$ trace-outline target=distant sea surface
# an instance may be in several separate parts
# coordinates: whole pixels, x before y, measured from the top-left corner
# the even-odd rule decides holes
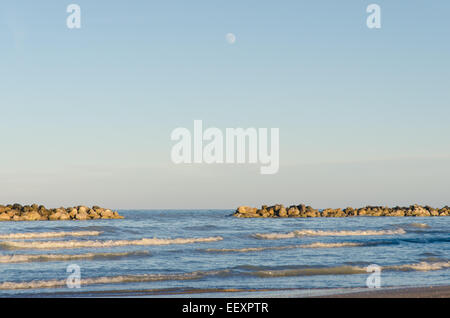
[[[271,296],[293,295],[290,291],[305,291],[305,296],[316,291],[349,288],[366,288],[367,267],[373,264],[380,266],[380,287],[450,285],[450,217],[379,217],[244,219],[231,217],[232,210],[128,210],[119,212],[126,219],[116,220],[26,222],[0,222],[0,297],[22,296],[33,297],[147,296],[166,297],[249,295],[255,292],[270,292]],[[67,279],[76,287],[78,267],[81,288],[68,288]]]

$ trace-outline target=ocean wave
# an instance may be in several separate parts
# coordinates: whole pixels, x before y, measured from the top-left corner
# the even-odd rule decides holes
[[[301,245],[291,245],[289,246],[285,246],[265,247],[254,247],[244,248],[214,249],[213,248],[207,249],[206,249],[201,250],[207,252],[220,253],[241,252],[243,253],[248,252],[253,252],[269,250],[281,250],[290,249],[301,248]]]
[[[73,260],[96,259],[114,259],[118,258],[149,255],[150,253],[147,251],[141,251],[137,252],[110,253],[96,253],[76,254],[72,255],[68,254],[41,254],[35,255],[31,254],[7,255],[0,255],[0,263],[15,263],[38,262],[43,262],[62,261]]]
[[[82,241],[35,241],[31,242],[19,241],[6,241],[0,242],[1,245],[9,249],[62,249],[85,248],[95,247],[96,248],[100,248],[135,245],[139,246],[152,245],[162,245],[181,244],[202,243],[219,241],[223,239],[223,238],[219,236],[217,237],[195,238],[179,238],[171,239],[149,238],[143,238],[139,240],[119,240],[97,241],[88,241],[90,240]]]
[[[203,225],[196,225],[184,227],[184,229],[194,231],[211,231],[221,229],[221,227],[216,225],[210,224],[207,224]]]
[[[131,283],[164,281],[194,280],[203,278],[207,276],[226,275],[228,270],[214,271],[199,271],[187,273],[173,274],[153,274],[131,275],[108,276],[104,277],[88,278],[79,280],[81,286],[87,285],[110,284]],[[38,280],[26,282],[6,282],[0,283],[0,290],[32,289],[57,288],[66,287],[66,279],[62,280]]]
[[[308,236],[369,236],[392,235],[405,234],[406,232],[400,228],[395,230],[358,230],[350,231],[352,230],[336,231],[308,230],[298,230],[287,233],[268,233],[264,234],[262,233],[258,233],[251,235],[255,238],[262,239],[283,239],[299,237]]]
[[[409,271],[426,271],[439,270],[447,268],[450,268],[450,261],[438,262],[433,262],[433,263],[422,261],[423,262],[412,264],[396,265],[383,267],[383,269],[388,270]]]
[[[317,242],[315,243],[314,243],[302,245],[303,248],[333,248],[348,247],[352,247],[363,246],[366,244],[362,243],[347,242],[335,243],[327,243]]]
[[[289,269],[279,270],[267,270],[257,271],[252,274],[259,277],[279,277],[302,276],[325,275],[339,275],[358,274],[367,273],[365,269],[363,268],[352,266],[340,266],[336,267],[310,268]]]
[[[410,223],[406,225],[412,227],[417,228],[429,228],[431,227],[427,224],[423,223]]]
[[[271,247],[258,247],[240,248],[218,249],[212,249],[214,248],[206,249],[202,250],[206,252],[224,253],[239,252],[243,253],[248,252],[255,252],[269,250],[281,250],[301,248],[330,248],[349,247],[364,246],[364,244],[362,243],[345,242],[339,243],[324,243],[319,242],[315,243],[299,245],[275,246]]]
[[[408,223],[400,223],[392,224],[392,226],[395,226],[401,228],[407,228],[408,230],[419,229],[427,229],[431,228],[431,226],[425,223],[417,222],[412,222]]]
[[[424,257],[426,258],[421,258],[420,261],[425,262],[446,262],[447,260],[440,257]]]
[[[427,236],[411,238],[405,238],[399,239],[400,241],[409,243],[420,244],[426,244],[437,243],[450,242],[450,238],[448,235],[445,237],[431,237]],[[447,234],[449,233],[447,232],[446,232]]]
[[[0,239],[23,239],[46,238],[53,238],[69,236],[73,236],[77,237],[84,236],[97,236],[101,234],[103,232],[97,231],[75,231],[67,232],[61,231],[63,232],[46,232],[38,233],[40,232],[20,233],[0,234]]]
[[[362,274],[368,274],[368,267],[353,266],[343,265],[345,266],[327,267],[305,267],[294,269],[289,269],[259,270],[249,274],[260,277],[279,277],[302,276],[325,275],[339,275]],[[380,266],[381,271],[430,271],[450,268],[450,261],[442,262],[424,262],[409,264],[396,265]]]
[[[146,282],[192,280],[201,279],[208,276],[224,276],[243,275],[256,276],[262,278],[271,278],[301,276],[328,275],[342,275],[367,274],[368,267],[343,265],[344,266],[324,267],[312,267],[302,266],[298,268],[270,269],[263,269],[253,266],[247,266],[247,272],[234,273],[229,269],[205,271],[198,271],[186,273],[162,274],[150,274],[130,275],[108,276],[81,279],[79,283],[83,286],[87,285],[110,284],[135,283]],[[36,280],[25,282],[4,282],[0,283],[0,290],[33,289],[56,288],[61,288],[66,287],[66,279],[62,280]],[[428,271],[445,269],[450,267],[450,262],[436,262],[432,263],[424,262],[409,264],[381,266],[381,271]]]

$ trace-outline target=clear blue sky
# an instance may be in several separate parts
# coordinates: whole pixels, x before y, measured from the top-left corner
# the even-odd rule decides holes
[[[319,208],[371,204],[449,204],[450,150],[450,1],[423,1],[335,1],[331,0],[299,1],[230,0],[154,1],[45,1],[1,0],[0,8],[0,203],[44,203],[49,206],[80,204],[100,204],[114,208],[233,208],[239,204],[286,203],[307,203]],[[259,165],[227,166],[220,165],[174,166],[170,160],[170,132],[177,127],[192,127],[193,119],[202,119],[206,127],[280,127],[280,172],[272,177],[259,175]],[[81,5],[82,29],[72,31],[66,27],[66,8],[71,2]],[[366,27],[366,6],[374,2],[381,6],[382,29],[374,30]],[[230,45],[224,38],[229,31],[236,35],[236,44]]]

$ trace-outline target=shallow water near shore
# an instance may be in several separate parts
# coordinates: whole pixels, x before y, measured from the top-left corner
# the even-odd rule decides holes
[[[224,297],[228,295],[290,295],[290,291],[305,290],[305,296],[321,289],[366,288],[367,266],[373,264],[381,266],[381,285],[385,287],[410,286],[450,285],[450,217],[359,217],[337,218],[242,219],[230,217],[232,210],[166,210],[130,211],[122,210],[123,220],[12,222],[0,222],[0,296],[165,296],[190,297],[195,295]],[[77,264],[81,271],[81,289],[66,287],[67,265]]]

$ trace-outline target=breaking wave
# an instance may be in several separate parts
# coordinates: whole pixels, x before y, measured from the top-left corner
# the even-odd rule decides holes
[[[268,233],[264,234],[260,233],[253,234],[253,237],[260,239],[283,239],[299,237],[308,236],[368,236],[391,235],[403,234],[407,233],[402,229],[400,228],[395,230],[370,230],[340,231],[333,231],[311,230],[298,230],[287,233]]]
[[[425,223],[417,222],[412,222],[408,223],[397,223],[392,225],[392,226],[396,226],[401,228],[412,229],[410,230],[417,229],[430,229],[431,227],[431,226]]]
[[[253,272],[252,275],[260,277],[279,277],[302,276],[325,275],[338,275],[361,274],[368,274],[368,267],[352,266],[338,266],[336,267],[331,267],[303,268],[293,269],[271,270],[261,270]],[[433,263],[423,262],[411,264],[396,265],[382,266],[380,267],[382,271],[429,271],[445,269],[450,267],[450,261],[445,262],[435,262]]]
[[[363,246],[366,244],[360,243],[349,242],[335,243],[327,243],[315,242],[317,243],[305,244],[307,245],[302,245],[303,248],[331,248],[350,247]]]
[[[155,281],[186,280],[191,280],[200,279],[207,276],[224,275],[228,273],[228,270],[222,270],[218,271],[199,271],[187,273],[173,274],[153,274],[131,275],[125,275],[105,277],[88,278],[80,280],[80,285],[115,284],[122,283],[151,282]],[[66,287],[66,279],[62,280],[38,280],[27,282],[6,282],[0,283],[0,290],[32,289],[53,288],[57,288]]]
[[[424,262],[412,264],[399,265],[393,266],[387,266],[382,268],[388,270],[409,271],[424,271],[439,270],[447,268],[450,268],[450,261],[438,262],[431,263],[422,261]]]
[[[345,266],[325,267],[309,267],[303,266],[299,268],[281,269],[260,269],[252,270],[253,266],[248,266],[249,272],[243,272],[233,273],[231,269],[204,271],[198,271],[186,273],[164,274],[118,275],[120,276],[110,276],[80,279],[80,285],[87,285],[110,284],[132,283],[164,281],[176,281],[201,279],[208,276],[218,276],[247,275],[265,278],[323,275],[340,275],[367,274],[368,267],[343,265]],[[37,280],[26,282],[6,282],[0,283],[0,290],[34,289],[53,288],[61,288],[66,287],[66,279],[62,280]],[[431,263],[425,262],[410,264],[382,266],[381,271],[428,271],[445,269],[450,267],[449,261]]]
[[[194,238],[158,239],[160,238],[145,238],[138,240],[119,240],[97,241],[74,241],[76,240],[68,241],[38,241],[34,242],[14,241],[8,241],[0,242],[0,245],[10,249],[62,249],[85,248],[95,247],[96,248],[100,248],[135,245],[139,246],[150,245],[159,245],[182,244],[213,242],[223,240],[219,235],[218,237]]]
[[[202,251],[209,252],[223,253],[238,252],[243,252],[241,253],[250,252],[255,252],[269,250],[281,250],[301,248],[330,248],[349,247],[364,246],[364,244],[362,243],[345,242],[339,243],[321,243],[320,242],[316,243],[299,245],[277,246],[271,247],[261,247],[241,248],[219,249],[205,249]]]
[[[424,223],[412,223],[408,224],[408,226],[418,228],[430,228],[430,226],[428,224]]]
[[[47,232],[37,233],[39,232],[22,233],[0,234],[0,239],[23,239],[46,238],[53,238],[69,236],[74,236],[78,237],[83,236],[97,236],[101,234],[103,232],[97,231],[77,231],[67,232],[61,231],[63,232]]]
[[[203,251],[207,252],[220,253],[241,252],[243,253],[248,252],[253,252],[269,250],[281,250],[290,249],[301,248],[301,245],[289,245],[291,246],[286,246],[266,247],[260,247],[240,248],[219,249],[212,249],[214,248],[208,249],[204,249]]]
[[[60,261],[73,260],[96,259],[113,259],[126,257],[133,256],[142,256],[151,254],[147,251],[142,251],[138,252],[134,252],[112,253],[96,253],[76,254],[72,255],[66,254],[44,254],[34,255],[30,254],[8,255],[4,255],[0,256],[0,263],[15,263],[38,262],[45,262]]]
[[[313,268],[288,269],[280,270],[270,270],[256,271],[253,275],[260,277],[278,277],[301,276],[324,275],[339,275],[358,274],[367,273],[365,269],[357,267],[351,266],[339,266],[337,267]]]

